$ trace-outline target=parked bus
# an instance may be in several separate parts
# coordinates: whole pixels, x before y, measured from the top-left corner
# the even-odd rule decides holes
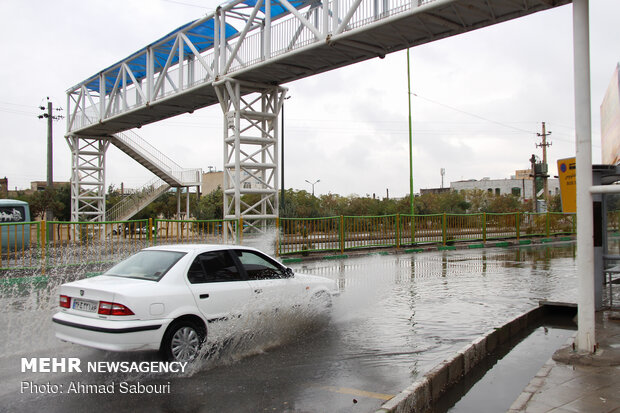
[[[23,201],[7,199],[0,199],[0,230],[1,234],[0,241],[0,251],[3,253],[13,251],[23,250],[29,247],[30,243],[30,215],[29,204]]]

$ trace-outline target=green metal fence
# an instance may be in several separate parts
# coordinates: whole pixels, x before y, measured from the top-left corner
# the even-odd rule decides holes
[[[346,251],[360,248],[379,247],[397,247],[419,244],[437,244],[446,245],[456,242],[468,242],[539,236],[546,237],[555,235],[574,234],[576,230],[576,215],[559,213],[520,213],[441,214],[423,215],[349,216],[314,218],[280,218],[279,225],[278,253],[282,255],[323,251]],[[615,220],[612,224],[617,226],[619,221],[614,214],[609,216]]]
[[[280,254],[287,254],[301,252],[313,252],[341,250],[341,237],[340,233],[344,229],[342,225],[342,217],[329,217],[327,218],[310,218],[306,219],[286,218],[280,218],[278,221],[278,248]]]
[[[0,269],[8,269],[17,267],[22,268],[30,268],[38,266],[41,258],[40,241],[40,236],[41,226],[39,222],[20,222],[18,223],[0,223]]]
[[[279,218],[273,226],[277,235],[277,253],[281,255],[315,252],[339,252],[372,247],[400,247],[422,244],[448,245],[454,242],[484,242],[500,239],[574,234],[576,230],[576,215],[559,213],[482,213],[478,214],[441,214],[423,215],[345,216],[314,218]],[[248,231],[241,221],[232,220],[184,221],[180,220],[151,219],[119,222],[37,222],[0,224],[0,269],[47,269],[81,264],[114,262],[148,246],[177,243],[243,243],[244,232]],[[611,231],[620,230],[620,211],[608,212],[608,226]],[[227,233],[235,236],[226,238]]]
[[[239,223],[235,220],[178,220],[156,219],[152,225],[152,238],[153,244],[201,243],[221,244],[230,241],[225,238],[226,228],[228,226],[229,233],[233,233],[239,236]]]

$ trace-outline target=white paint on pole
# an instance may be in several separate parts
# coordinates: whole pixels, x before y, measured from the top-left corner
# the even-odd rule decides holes
[[[573,20],[575,107],[577,204],[577,259],[578,281],[578,320],[577,347],[580,352],[593,352],[596,343],[595,334],[594,270],[593,215],[592,196],[590,190],[592,182],[591,117],[590,74],[589,33],[589,0],[573,0]]]

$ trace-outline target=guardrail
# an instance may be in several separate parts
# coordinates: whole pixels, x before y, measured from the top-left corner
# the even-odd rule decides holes
[[[408,215],[372,216],[356,217],[348,216],[317,218],[280,218],[279,251],[280,255],[327,251],[341,251],[372,247],[400,247],[404,245],[427,244],[436,244],[447,245],[455,242],[474,241],[486,242],[490,240],[540,236],[568,235],[576,233],[576,215],[559,213],[503,213]],[[619,225],[620,217],[616,211],[609,218],[616,230]]]
[[[576,214],[550,213],[507,213],[407,215],[368,216],[342,216],[315,218],[279,218],[273,227],[277,254],[282,255],[327,251],[344,251],[376,247],[400,247],[425,244],[449,245],[456,242],[484,242],[501,239],[568,235],[576,233]],[[130,221],[87,222],[36,222],[0,224],[0,270],[29,269],[40,270],[43,274],[49,269],[88,264],[105,264],[115,262],[147,246],[177,243],[243,243],[244,232],[250,231],[241,220],[188,220],[149,219]],[[608,212],[608,230],[620,231],[620,211]],[[232,227],[236,240],[224,239],[224,226]],[[245,242],[257,241],[255,236],[246,237]]]

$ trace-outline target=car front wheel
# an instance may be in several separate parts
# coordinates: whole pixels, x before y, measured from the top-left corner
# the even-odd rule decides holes
[[[173,361],[189,362],[197,358],[200,352],[201,347],[206,338],[206,331],[191,321],[182,321],[174,321],[169,327],[163,337],[160,351],[162,355],[166,360]]]

